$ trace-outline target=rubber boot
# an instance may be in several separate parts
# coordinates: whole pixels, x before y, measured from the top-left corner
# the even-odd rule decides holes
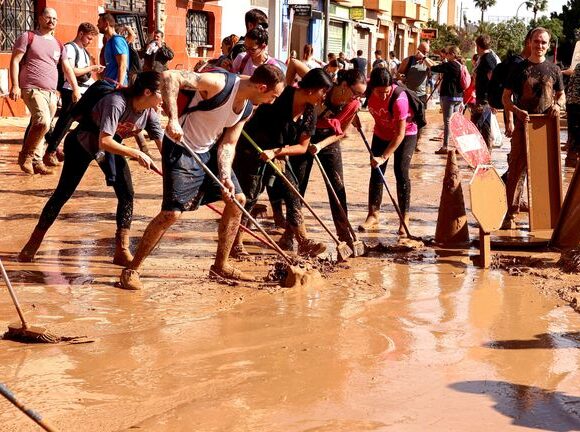
[[[52,175],[54,172],[49,168],[41,161],[32,161],[33,172],[36,174],[47,175]]]
[[[129,237],[129,229],[124,228],[120,228],[116,230],[115,240],[116,242],[113,263],[120,266],[127,267],[132,263],[133,257],[129,249],[130,240]]]
[[[34,174],[34,170],[32,161],[34,156],[23,151],[19,153],[18,159],[18,163],[22,171],[26,173],[27,174]]]
[[[31,262],[34,258],[43,240],[47,230],[43,230],[36,227],[35,228],[30,238],[19,254],[18,259],[21,262]]]
[[[280,238],[277,243],[282,250],[287,251],[293,251],[294,249],[294,234],[292,230],[293,229],[287,228],[284,232]]]
[[[318,243],[314,241],[307,238],[307,235],[305,226],[302,222],[302,224],[296,227],[292,227],[292,230],[296,239],[298,243],[298,254],[304,256],[316,257],[318,255],[326,251],[326,245],[322,243]]]
[[[407,237],[407,233],[402,223],[399,225],[398,235],[403,238]],[[403,220],[407,228],[409,228],[409,224],[410,218],[408,214],[403,213]]]
[[[370,209],[366,219],[363,223],[359,225],[358,229],[360,232],[364,232],[378,229],[380,220],[380,214],[378,210],[374,209]]]

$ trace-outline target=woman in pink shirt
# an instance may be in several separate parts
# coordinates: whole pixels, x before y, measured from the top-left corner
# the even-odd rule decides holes
[[[410,198],[411,187],[409,173],[411,161],[417,142],[418,127],[412,120],[414,113],[410,110],[407,95],[394,83],[388,70],[384,68],[375,68],[372,72],[370,78],[370,93],[368,108],[375,121],[372,145],[371,176],[369,186],[368,215],[364,223],[359,226],[359,230],[364,231],[377,229],[379,224],[379,215],[383,191],[383,185],[381,177],[375,168],[380,166],[381,172],[385,172],[388,160],[394,153],[394,169],[397,185],[397,194],[399,206],[408,227],[409,220]],[[405,232],[401,224],[398,234],[403,236]],[[390,110],[392,96],[396,98]]]

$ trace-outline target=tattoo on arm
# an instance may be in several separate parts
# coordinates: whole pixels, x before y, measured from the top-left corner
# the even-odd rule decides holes
[[[181,77],[180,87],[183,88],[193,90],[197,90],[201,79],[201,75],[196,72],[186,70],[184,71],[180,71],[180,79]]]
[[[229,143],[220,143],[218,150],[218,171],[221,179],[227,179],[231,178],[231,169],[235,154],[235,144]]]
[[[167,71],[163,73],[161,87],[161,91],[164,109],[170,120],[176,120],[179,114],[177,104],[177,100],[180,88],[196,90],[201,79],[201,77],[199,73],[188,71]]]

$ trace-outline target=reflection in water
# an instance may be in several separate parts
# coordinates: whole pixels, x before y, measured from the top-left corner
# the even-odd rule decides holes
[[[579,397],[556,391],[549,391],[538,387],[515,384],[503,381],[487,381],[468,381],[451,384],[451,388],[460,392],[479,395],[484,394],[492,398],[495,403],[494,408],[500,413],[513,419],[511,424],[542,430],[558,432],[564,432],[580,430],[580,417],[571,415],[570,410],[577,406],[576,412],[580,412],[580,401]]]

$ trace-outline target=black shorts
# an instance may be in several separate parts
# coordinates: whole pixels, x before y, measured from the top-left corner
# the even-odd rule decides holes
[[[222,200],[222,189],[211,177],[207,175],[190,154],[189,150],[175,143],[165,135],[163,142],[162,156],[163,176],[163,194],[162,211],[189,211],[196,210],[199,206]],[[214,146],[209,152],[197,154],[200,159],[219,179],[217,164],[217,146]],[[235,187],[236,194],[243,193],[232,169],[231,179]]]

